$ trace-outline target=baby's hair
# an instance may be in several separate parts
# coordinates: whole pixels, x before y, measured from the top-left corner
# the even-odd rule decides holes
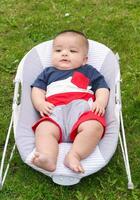
[[[87,38],[83,32],[82,34],[82,32],[70,29],[71,30],[66,30],[59,32],[56,36],[56,37],[61,34],[66,33],[70,33],[68,32],[72,33],[75,33],[79,35],[81,35],[87,39]]]
[[[72,33],[73,34],[82,36],[84,40],[85,44],[85,45],[88,51],[89,45],[88,40],[84,33],[83,33],[79,31],[73,30],[69,29],[71,30],[65,30],[60,32],[56,35],[54,39],[58,36],[62,34],[68,33]]]

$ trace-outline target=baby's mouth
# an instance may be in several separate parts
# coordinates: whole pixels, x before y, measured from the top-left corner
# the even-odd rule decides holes
[[[70,62],[70,61],[66,59],[62,59],[59,61],[64,62],[68,62],[66,63]]]

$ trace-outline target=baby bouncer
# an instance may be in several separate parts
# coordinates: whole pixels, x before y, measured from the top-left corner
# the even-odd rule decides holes
[[[46,67],[51,65],[51,56],[52,40],[50,41],[44,42],[38,45],[33,48],[24,56],[19,65],[14,82],[15,84],[14,94],[12,108],[12,114],[10,123],[8,131],[2,156],[1,164],[0,169],[0,186],[2,190],[2,186],[3,187],[14,151],[16,146],[24,163],[48,176],[52,178],[53,182],[62,185],[72,185],[76,184],[84,177],[94,173],[98,171],[104,167],[108,163],[115,152],[119,138],[123,156],[126,172],[128,180],[128,188],[133,190],[133,184],[131,178],[131,174],[128,157],[122,113],[122,107],[120,91],[120,77],[119,56],[114,54],[109,48],[102,44],[91,40],[89,40],[89,44],[88,63],[96,68],[103,74],[110,88],[110,97],[106,112],[107,126],[105,135],[91,155],[82,161],[82,164],[85,170],[84,174],[80,173],[78,174],[65,167],[63,163],[64,157],[66,153],[69,149],[72,143],[59,143],[59,152],[56,171],[52,172],[48,172],[33,165],[31,161],[35,148],[35,143],[34,134],[31,128],[33,123],[38,120],[39,116],[35,110],[32,104],[30,95],[31,91],[31,85],[39,73]],[[8,163],[4,171],[5,159],[9,141],[10,135],[12,128],[14,133],[15,143],[11,152],[10,158]],[[20,101],[19,103],[19,94],[21,93]]]

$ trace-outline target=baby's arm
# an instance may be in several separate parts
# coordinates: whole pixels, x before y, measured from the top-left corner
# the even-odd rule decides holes
[[[45,90],[39,89],[41,88],[33,87],[32,90],[31,96],[33,104],[37,111],[39,111],[40,114],[43,118],[46,114],[49,115],[52,113],[52,109],[54,108],[54,105],[46,101],[45,100],[45,94],[46,94]]]
[[[96,99],[93,104],[93,105],[92,111],[96,112],[94,113],[100,116],[103,116],[105,113],[105,109],[107,105],[109,97],[109,90],[106,88],[99,88],[101,89],[97,89],[95,93]]]

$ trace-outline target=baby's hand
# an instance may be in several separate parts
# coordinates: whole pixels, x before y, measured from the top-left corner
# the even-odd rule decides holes
[[[43,102],[38,106],[38,110],[41,116],[44,117],[46,115],[50,115],[51,114],[54,107],[55,107],[52,103],[45,101]]]
[[[99,116],[103,116],[105,113],[105,109],[103,105],[98,101],[97,101],[93,102],[93,104],[92,111],[96,113],[94,114],[97,114]]]

